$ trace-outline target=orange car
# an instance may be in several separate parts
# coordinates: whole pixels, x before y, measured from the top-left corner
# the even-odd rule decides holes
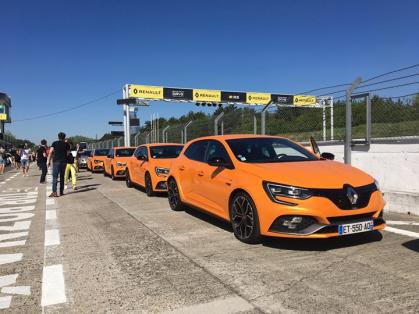
[[[132,157],[128,159],[126,173],[126,183],[129,188],[135,185],[143,186],[148,196],[152,196],[156,192],[167,191],[167,185],[166,181],[169,172],[169,168],[172,161],[177,158],[183,147],[181,144],[148,144],[137,147]]]
[[[104,169],[104,163],[106,158],[109,151],[109,149],[94,149],[92,152],[91,156],[88,157],[87,162],[87,169],[93,172],[102,172]]]
[[[205,137],[189,142],[176,160],[172,163],[168,180],[168,199],[172,210],[182,210],[186,204],[198,208],[231,222],[235,236],[240,240],[247,243],[258,243],[262,236],[305,238],[324,238],[382,229],[386,226],[383,217],[384,202],[376,181],[369,175],[356,168],[324,158],[325,155],[332,159],[334,155],[324,153],[322,157],[318,157],[300,145],[285,138],[266,136],[242,135]]]
[[[109,175],[113,180],[119,177],[125,177],[126,164],[128,159],[133,155],[135,148],[131,147],[115,147],[110,149],[104,163],[104,175],[107,176]]]

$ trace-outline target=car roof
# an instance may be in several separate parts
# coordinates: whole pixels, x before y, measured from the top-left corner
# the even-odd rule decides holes
[[[138,146],[142,146],[150,147],[154,146],[169,146],[174,145],[178,146],[182,146],[185,144],[177,143],[152,143],[148,144],[143,144]]]
[[[284,138],[286,137],[268,135],[248,134],[231,134],[229,135],[218,135],[201,137],[194,139],[191,141],[202,140],[207,140],[211,139],[224,140],[237,139],[256,138]]]
[[[135,149],[135,147],[128,147],[123,146],[119,147],[112,147],[115,149]]]

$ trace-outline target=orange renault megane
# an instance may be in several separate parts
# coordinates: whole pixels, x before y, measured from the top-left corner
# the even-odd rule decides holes
[[[104,175],[107,176],[109,175],[113,180],[121,177],[125,177],[126,164],[128,160],[133,154],[135,148],[131,147],[115,147],[110,149],[104,163]]]
[[[158,144],[148,144],[137,147],[132,157],[128,159],[126,173],[126,183],[129,188],[135,185],[143,186],[148,196],[152,196],[156,192],[167,191],[167,184],[166,182],[172,160],[178,157],[179,153],[182,151],[183,145],[179,144]]]
[[[108,153],[109,149],[96,149],[92,151],[92,155],[88,158],[87,163],[87,169],[93,172],[102,172],[104,168],[104,163]]]
[[[172,210],[182,210],[185,204],[198,208],[231,222],[235,236],[240,240],[247,243],[257,243],[262,235],[275,237],[324,238],[383,229],[385,225],[383,218],[384,202],[377,183],[372,177],[358,169],[342,163],[318,157],[301,146],[285,138],[265,136],[243,135],[205,137],[189,142],[176,160],[172,163],[168,180],[168,199]],[[333,159],[332,154],[323,155]]]

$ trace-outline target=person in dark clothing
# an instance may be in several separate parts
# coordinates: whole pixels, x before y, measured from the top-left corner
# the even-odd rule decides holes
[[[65,141],[65,137],[66,137],[65,133],[61,132],[58,135],[58,141],[55,141],[52,145],[48,156],[47,163],[48,167],[50,167],[52,155],[53,157],[53,170],[52,174],[53,178],[52,187],[52,192],[49,197],[58,197],[57,190],[58,176],[60,176],[60,196],[64,195],[64,179],[65,171],[67,163],[67,157],[70,151],[70,147]]]
[[[46,148],[47,142],[44,138],[41,142],[41,146],[38,148],[37,155],[37,159],[38,165],[41,171],[40,183],[45,183],[45,180],[47,172],[47,155]]]

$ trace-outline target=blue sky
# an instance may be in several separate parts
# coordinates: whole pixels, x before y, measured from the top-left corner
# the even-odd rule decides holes
[[[86,1],[1,1],[2,15],[0,26],[2,45],[0,52],[0,91],[7,92],[13,99],[12,120],[19,120],[72,107],[119,89],[126,83],[183,87],[289,93],[296,93],[318,87],[348,82],[360,75],[366,78],[383,72],[417,63],[419,59],[419,1],[225,1]],[[37,142],[43,138],[54,139],[59,130],[71,135],[101,136],[111,130],[108,120],[122,120],[122,110],[116,104],[117,95],[107,99],[68,113],[47,118],[10,124],[5,127],[19,137],[26,137]],[[191,104],[167,103],[154,103],[148,108],[140,108],[139,114],[142,121],[147,120],[154,111],[164,117],[179,116],[198,107]],[[385,91],[382,95],[401,95],[419,90],[417,85],[401,89]]]

